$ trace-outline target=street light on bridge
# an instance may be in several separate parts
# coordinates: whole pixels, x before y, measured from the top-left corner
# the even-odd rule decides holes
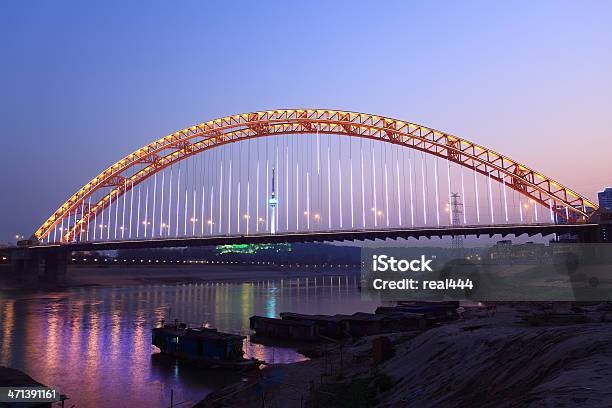
[[[379,217],[380,218],[384,215],[383,211],[379,210],[378,210],[374,207],[372,207],[371,210],[374,214],[374,215]]]

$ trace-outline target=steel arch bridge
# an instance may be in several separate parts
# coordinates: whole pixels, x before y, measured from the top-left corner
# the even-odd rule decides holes
[[[377,140],[419,151],[451,162],[503,184],[538,204],[549,208],[568,223],[584,223],[598,206],[585,197],[531,168],[493,150],[464,139],[414,123],[381,116],[340,110],[318,109],[278,109],[233,115],[204,122],[176,132],[154,141],[126,156],[103,171],[66,200],[35,232],[33,238],[42,243],[58,225],[67,219],[69,228],[61,230],[61,242],[72,243],[96,216],[128,191],[164,169],[201,152],[232,143],[250,139],[276,135],[303,134],[325,134]],[[103,195],[94,203],[88,202],[95,193]],[[70,216],[76,220],[70,225]]]

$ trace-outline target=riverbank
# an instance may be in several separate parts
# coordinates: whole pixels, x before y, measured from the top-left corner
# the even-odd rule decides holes
[[[273,280],[353,275],[358,276],[359,270],[352,268],[332,268],[280,267],[268,265],[221,265],[201,264],[171,265],[167,264],[159,265],[102,265],[98,266],[73,264],[68,267],[66,278],[66,282],[60,285],[52,285],[41,282],[21,283],[8,280],[0,280],[0,287],[6,291],[48,290],[53,291],[69,288],[82,287],[103,287],[164,284],[169,285],[214,282],[254,282],[266,280]]]
[[[260,407],[264,404],[273,407],[431,407],[492,406],[499,407],[522,406],[576,406],[598,407],[612,404],[612,323],[600,321],[609,319],[611,313],[592,310],[588,313],[588,323],[559,326],[529,326],[520,317],[520,309],[508,306],[500,306],[495,316],[454,322],[421,333],[415,332],[388,336],[393,346],[395,356],[377,365],[373,364],[372,343],[375,337],[365,338],[339,346],[322,346],[321,357],[293,364],[269,366],[263,370],[261,378],[245,383],[235,384],[213,393],[194,407]]]
[[[334,276],[359,273],[359,271],[343,269],[325,269],[297,268],[251,265],[246,266],[240,265],[197,265],[175,266],[162,265],[158,266],[125,266],[119,265],[98,267],[86,266],[71,266],[68,271],[67,278],[67,285],[72,286],[121,286],[145,284],[172,284],[210,282],[250,282],[254,281],[287,279],[301,277]]]

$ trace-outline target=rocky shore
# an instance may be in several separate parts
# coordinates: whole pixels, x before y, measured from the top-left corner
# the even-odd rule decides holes
[[[566,304],[557,306],[557,310],[542,311],[540,306],[527,306],[498,305],[495,316],[462,319],[421,332],[410,332],[387,335],[392,347],[392,357],[375,364],[381,356],[372,349],[378,335],[339,344],[324,344],[308,351],[312,360],[286,365],[272,365],[265,368],[257,378],[227,387],[211,394],[195,407],[403,407],[505,407],[524,406],[543,407],[584,406],[591,407],[612,406],[612,313],[609,306],[584,308],[577,314]],[[542,312],[550,316],[562,316],[563,319],[541,319]]]

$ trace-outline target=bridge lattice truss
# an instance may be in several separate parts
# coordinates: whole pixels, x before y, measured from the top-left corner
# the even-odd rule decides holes
[[[104,170],[74,194],[43,223],[33,236],[41,242],[68,214],[82,214],[81,218],[64,233],[63,242],[71,242],[92,219],[96,213],[101,212],[129,190],[161,170],[191,156],[215,147],[248,139],[275,135],[320,133],[372,139],[399,145],[445,159],[503,183],[545,207],[554,202],[553,211],[563,218],[570,214],[568,222],[574,223],[583,222],[589,217],[589,208],[597,209],[596,205],[579,194],[538,172],[490,149],[461,138],[417,124],[376,115],[325,109],[281,109],[234,115],[209,121],[181,130],[157,140],[135,151]],[[95,204],[85,205],[87,199],[94,193],[104,189],[110,190]],[[139,166],[137,171],[132,170],[128,173],[133,166]]]

